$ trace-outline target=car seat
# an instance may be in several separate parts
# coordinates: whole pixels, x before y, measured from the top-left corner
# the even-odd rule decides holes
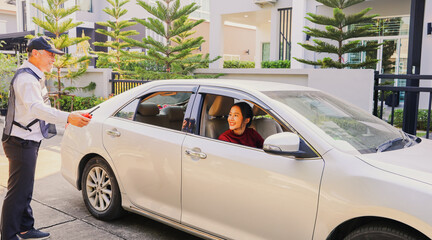
[[[167,117],[168,116],[159,114],[161,112],[160,111],[157,105],[153,103],[140,103],[138,107],[137,113],[135,117],[135,121],[136,121],[153,125],[166,127],[168,124]]]
[[[251,124],[251,127],[255,129],[262,137],[264,139],[268,138],[267,137],[277,133],[283,132],[283,131],[280,125],[273,119],[264,117],[259,117],[261,118],[253,119],[253,120]],[[262,116],[267,115],[267,113],[255,105],[254,104],[253,110],[254,116]]]
[[[208,111],[208,117],[205,123],[205,136],[216,139],[224,132],[228,130],[229,126],[227,121],[227,117],[231,108],[234,103],[234,99],[229,97],[220,96],[216,96]]]
[[[170,106],[166,107],[161,110],[161,114],[166,115],[168,124],[167,127],[171,129],[178,130],[180,131],[182,127],[182,124],[184,116],[184,110],[182,107],[178,106]]]

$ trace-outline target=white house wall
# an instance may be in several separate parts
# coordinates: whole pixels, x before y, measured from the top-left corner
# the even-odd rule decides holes
[[[0,34],[12,33],[17,31],[16,14],[16,7],[15,5],[7,4],[6,1],[0,1]]]
[[[410,15],[410,0],[372,0],[370,1],[366,1],[362,3],[357,4],[348,8],[344,9],[344,12],[350,14],[359,12],[366,8],[373,8],[368,14],[379,14],[380,17],[384,17],[406,15]],[[332,8],[319,4],[317,7],[316,13],[319,14],[331,16],[334,14]]]
[[[305,19],[307,11],[309,12],[326,15],[332,15],[332,9],[324,6],[314,0],[278,0],[276,4],[272,5],[267,5],[262,8],[258,5],[254,3],[254,0],[238,0],[234,1],[228,0],[220,0],[216,1],[210,1],[211,16],[213,25],[219,25],[223,23],[224,17],[230,14],[253,12],[267,9],[271,11],[270,50],[270,60],[277,60],[279,56],[278,50],[279,34],[279,16],[278,9],[287,8],[292,8],[291,52],[291,56],[313,60],[321,59],[328,56],[321,54],[318,57],[315,53],[306,50],[298,44],[306,41],[306,34],[303,33],[304,26],[317,27],[316,25]],[[347,13],[354,13],[368,7],[372,8],[369,14],[374,14],[378,13],[382,17],[388,17],[405,15],[409,15],[410,11],[410,0],[369,0],[346,9]],[[214,37],[210,37],[211,41],[210,52],[212,56],[223,55],[223,46],[221,26],[211,26]],[[269,32],[262,29],[257,29],[256,46],[256,61],[258,66],[261,59],[261,41],[269,36],[259,36]],[[293,60],[291,64],[291,68],[313,68],[313,66],[305,65]],[[220,68],[221,64],[217,63],[210,66]],[[253,24],[259,28],[261,27],[257,24]]]
[[[255,54],[256,52],[254,61],[256,62],[256,67],[260,67],[262,52],[262,44],[267,42],[271,42],[271,24],[269,23],[264,23],[258,26],[257,25],[256,34],[256,42],[255,47],[256,47],[255,52]]]
[[[303,2],[307,0],[280,0],[275,4],[261,7],[253,2],[255,0],[238,0],[234,1],[228,0],[220,0],[216,1],[210,1],[210,7],[211,11],[210,20],[211,23],[210,28],[210,57],[222,56],[224,53],[224,42],[223,23],[227,20],[226,16],[230,14],[240,13],[257,12],[265,10],[270,10],[271,18],[270,32],[268,26],[264,23],[251,23],[249,24],[257,27],[257,31],[255,51],[255,56],[256,66],[259,67],[261,60],[261,46],[262,42],[270,42],[270,60],[274,60],[278,59],[278,51],[276,47],[278,46],[279,18],[278,9],[285,8],[291,8],[293,4],[293,1],[299,1]],[[222,60],[210,64],[210,68],[222,68]]]
[[[291,35],[292,33],[291,40],[291,57],[304,58],[304,49],[297,43],[304,43],[306,37],[303,32],[306,24],[306,13],[308,9],[308,0],[294,0],[292,8],[292,30]],[[291,61],[291,68],[304,68],[303,64],[296,61]]]
[[[432,75],[432,39],[432,35],[427,35],[427,23],[432,23],[432,0],[426,0],[425,7],[424,28],[422,44],[422,53],[421,66],[420,73],[424,75]],[[429,93],[422,93],[420,99],[419,108],[424,109],[428,109],[429,99]],[[424,80],[420,82],[420,86],[425,87],[432,87],[432,80]]]
[[[15,15],[7,14],[0,13],[0,34],[11,33],[16,32],[17,28],[16,17]]]

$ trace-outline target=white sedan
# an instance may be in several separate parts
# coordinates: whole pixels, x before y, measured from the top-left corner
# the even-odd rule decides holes
[[[208,239],[279,239],[302,240],[344,239],[349,240],[374,239],[398,239],[413,240],[432,238],[432,141],[410,136],[354,106],[314,89],[286,84],[255,81],[219,80],[172,80],[154,81],[135,88],[108,100],[95,108],[91,123],[83,128],[68,126],[63,137],[61,154],[63,176],[81,192],[86,206],[94,217],[104,220],[116,219],[125,210],[141,214]],[[227,116],[232,105],[237,102],[247,102],[254,110],[252,126],[264,139],[264,148],[260,149],[218,140],[218,136],[228,129]]]

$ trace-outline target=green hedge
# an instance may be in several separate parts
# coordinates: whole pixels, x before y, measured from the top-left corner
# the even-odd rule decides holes
[[[68,112],[72,111],[85,110],[93,107],[101,103],[107,99],[100,97],[91,96],[93,97],[83,97],[75,96],[73,102],[73,109],[71,108],[72,102],[72,96],[67,96],[63,95],[58,101],[60,101],[60,110],[66,111]],[[54,107],[54,100],[55,99],[51,98],[51,103]]]
[[[264,68],[290,68],[290,63],[292,63],[288,60],[278,60],[276,61],[265,61],[261,62],[261,67]]]
[[[224,61],[223,68],[255,68],[255,62],[249,61],[244,61],[230,60],[228,61]]]
[[[288,60],[278,60],[276,61],[265,61],[261,62],[261,67],[264,68],[290,68],[290,63],[292,63]]]
[[[427,121],[428,113],[427,109],[419,109],[418,114],[417,126],[417,130],[426,130],[427,126]],[[392,124],[396,127],[402,127],[403,121],[403,109],[396,109],[394,112],[394,124]],[[389,124],[391,121],[391,115],[392,117],[391,113],[388,119]],[[432,129],[430,126],[430,130]]]

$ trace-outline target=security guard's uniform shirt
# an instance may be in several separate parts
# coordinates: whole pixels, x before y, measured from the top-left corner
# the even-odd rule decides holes
[[[47,94],[47,89],[45,85],[45,78],[44,73],[35,66],[26,60],[20,68],[29,68],[40,77],[39,81],[32,75],[28,73],[22,73],[17,76],[13,85],[15,92],[15,121],[25,126],[37,118],[46,121],[47,123],[60,124],[66,124],[69,113],[58,110],[44,103],[43,96]],[[44,138],[42,135],[39,124],[35,124],[30,127],[31,131],[26,130],[16,126],[12,126],[11,136],[15,136],[23,139],[35,141],[40,141]]]

